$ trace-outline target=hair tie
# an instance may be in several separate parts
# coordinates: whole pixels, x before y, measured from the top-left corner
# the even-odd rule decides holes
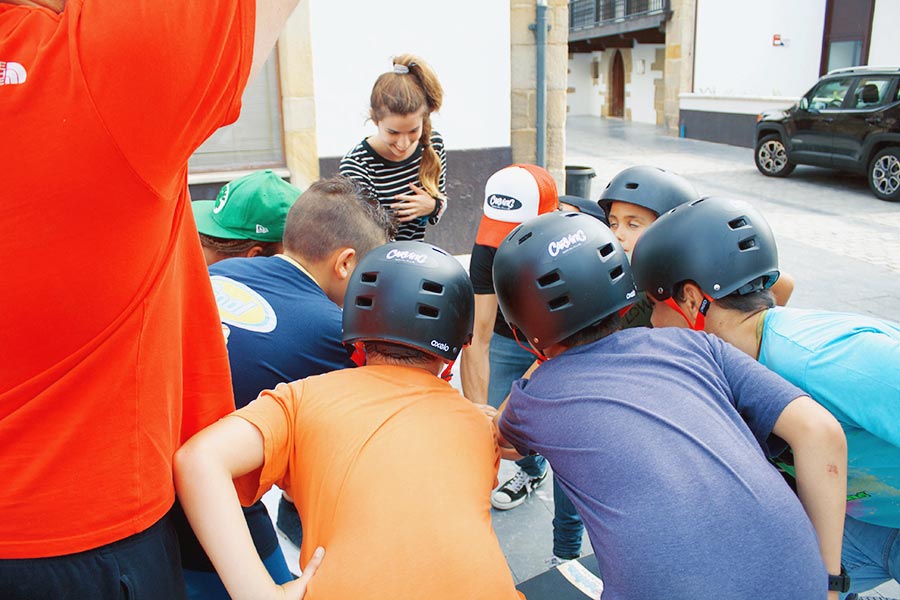
[[[406,65],[398,64],[393,64],[393,71],[395,74],[402,75],[409,73],[409,69]]]

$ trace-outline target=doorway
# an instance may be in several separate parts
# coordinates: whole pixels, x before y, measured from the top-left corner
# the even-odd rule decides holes
[[[624,117],[624,89],[625,85],[624,66],[624,62],[620,51],[617,49],[615,55],[612,61],[610,84],[610,107],[609,116],[614,117]]]

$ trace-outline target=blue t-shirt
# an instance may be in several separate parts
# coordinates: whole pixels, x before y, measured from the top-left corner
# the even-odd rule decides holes
[[[348,350],[341,343],[342,311],[308,275],[280,256],[273,257],[235,258],[221,261],[210,266],[209,271],[226,339],[237,408],[241,408],[257,397],[261,391],[274,388],[278,383],[288,382],[350,366]]]
[[[256,398],[261,391],[274,388],[278,384],[351,366],[348,352],[341,343],[342,311],[308,275],[283,257],[228,258],[211,265],[209,271],[226,339],[236,406],[241,408]],[[279,544],[265,506],[259,501],[243,510],[257,551],[262,558],[268,558]],[[184,567],[196,571],[214,571],[213,566],[181,514],[175,513]]]
[[[900,528],[900,324],[860,315],[780,308],[766,311],[759,361],[802,389],[831,412],[844,428],[848,444],[848,514],[856,519],[887,527]]]
[[[605,586],[604,600],[645,599],[690,600],[711,595],[732,600],[823,600],[828,578],[812,525],[795,495],[765,458],[783,449],[785,443],[770,433],[785,406],[804,393],[713,335],[675,328],[655,329],[635,328],[618,332],[593,343],[573,348],[541,365],[529,380],[517,380],[500,423],[501,434],[521,453],[538,452],[550,460],[555,476],[581,515],[597,557]]]

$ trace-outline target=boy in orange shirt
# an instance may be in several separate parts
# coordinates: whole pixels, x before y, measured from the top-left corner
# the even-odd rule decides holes
[[[300,562],[306,566],[317,546],[328,547],[328,557],[308,587],[308,598],[366,598],[370,600],[416,598],[520,599],[491,525],[489,500],[500,458],[489,420],[437,374],[447,375],[462,346],[471,341],[474,299],[469,277],[453,257],[437,248],[419,242],[395,242],[373,250],[359,262],[346,293],[343,317],[343,341],[365,351],[368,365],[283,384],[194,437],[176,454],[176,485],[187,516],[233,598],[258,598],[275,589],[251,543],[236,500],[251,504],[275,483],[292,493],[306,531]],[[422,479],[422,472],[439,471],[442,476]]]

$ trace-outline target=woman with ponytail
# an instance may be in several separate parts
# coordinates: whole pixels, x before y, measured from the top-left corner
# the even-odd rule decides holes
[[[446,158],[443,139],[439,133],[432,130],[430,114],[440,109],[443,91],[435,73],[425,62],[413,55],[405,54],[393,58],[393,69],[379,76],[372,90],[370,101],[370,118],[377,128],[377,133],[363,140],[342,158],[339,169],[341,175],[358,181],[386,208],[393,214],[398,223],[397,240],[420,240],[424,238],[426,224],[436,224],[446,210]]]

